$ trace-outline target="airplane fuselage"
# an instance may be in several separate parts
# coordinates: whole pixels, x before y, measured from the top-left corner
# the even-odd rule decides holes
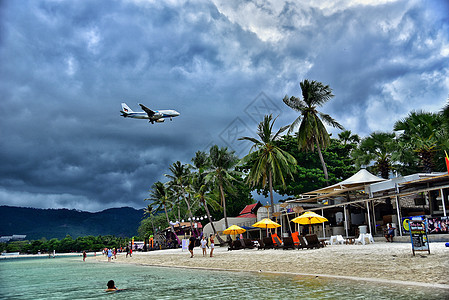
[[[178,111],[172,110],[159,110],[154,112],[156,113],[151,117],[150,118],[146,112],[133,112],[127,113],[122,111],[123,116],[126,117],[140,119],[151,119],[156,120],[162,118],[170,118],[175,117],[180,115]]]
[[[175,110],[152,110],[145,106],[141,104],[139,104],[144,111],[142,112],[135,112],[128,107],[126,103],[122,103],[122,108],[121,112],[123,117],[127,118],[127,117],[131,118],[140,119],[148,119],[152,123],[156,122],[160,123],[164,122],[166,118],[171,119],[180,115],[180,113]]]

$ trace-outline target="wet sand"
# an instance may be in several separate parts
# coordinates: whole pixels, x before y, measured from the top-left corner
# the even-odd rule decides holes
[[[190,259],[190,254],[187,250],[175,249],[146,252],[135,252],[132,257],[126,258],[126,254],[119,254],[113,263],[125,263],[167,267],[195,268],[202,269],[283,273],[363,280],[404,284],[420,285],[429,287],[433,286],[441,288],[449,289],[449,282],[447,278],[449,271],[449,247],[445,247],[444,243],[430,243],[430,253],[417,251],[413,257],[410,243],[380,243],[361,245],[330,245],[320,249],[306,250],[289,250],[275,249],[265,250],[249,249],[228,251],[226,247],[216,247],[214,251],[214,257],[207,256],[203,258],[201,249],[197,246],[194,250],[194,257]],[[108,261],[105,256],[98,255],[94,257],[88,257],[88,260]]]

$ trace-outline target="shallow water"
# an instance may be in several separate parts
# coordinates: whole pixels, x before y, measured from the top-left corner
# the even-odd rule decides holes
[[[449,299],[449,291],[441,289],[391,285],[378,283],[329,279],[317,277],[238,272],[211,271],[137,266],[114,263],[88,262],[83,263],[81,257],[58,257],[54,259],[42,258],[5,259],[0,261],[0,299],[199,299],[210,299],[214,298],[225,299],[360,299]],[[114,279],[117,287],[125,290],[113,293],[103,292],[109,279]]]

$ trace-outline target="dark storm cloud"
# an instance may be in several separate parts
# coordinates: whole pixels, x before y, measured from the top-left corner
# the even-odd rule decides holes
[[[63,207],[92,210],[125,205],[143,207],[148,190],[155,181],[163,180],[170,164],[177,160],[188,163],[197,150],[203,150],[215,143],[226,145],[243,155],[248,149],[235,143],[235,137],[254,134],[257,122],[253,118],[269,111],[279,116],[278,127],[291,122],[297,115],[280,101],[285,94],[300,96],[299,81],[308,78],[324,82],[332,87],[336,96],[324,109],[352,131],[361,134],[380,129],[389,130],[395,119],[405,116],[412,108],[437,109],[442,107],[449,91],[447,59],[449,55],[448,24],[445,1],[436,1],[429,4],[412,1],[376,1],[370,6],[351,1],[317,1],[311,6],[296,2],[266,1],[262,6],[255,1],[215,1],[172,1],[165,3],[152,1],[3,1],[0,7],[0,91],[2,108],[0,153],[2,160],[0,171],[0,204],[40,207]],[[138,110],[138,102],[155,109],[174,108],[182,115],[170,122],[152,125],[140,120],[123,119],[119,115],[121,101]],[[389,110],[388,121],[384,111]]]

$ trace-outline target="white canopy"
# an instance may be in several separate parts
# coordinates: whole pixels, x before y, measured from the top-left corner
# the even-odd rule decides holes
[[[372,174],[365,169],[360,169],[357,173],[343,181],[339,183],[323,188],[309,192],[304,194],[325,194],[344,189],[356,187],[358,186],[363,187],[364,185],[387,180]]]

